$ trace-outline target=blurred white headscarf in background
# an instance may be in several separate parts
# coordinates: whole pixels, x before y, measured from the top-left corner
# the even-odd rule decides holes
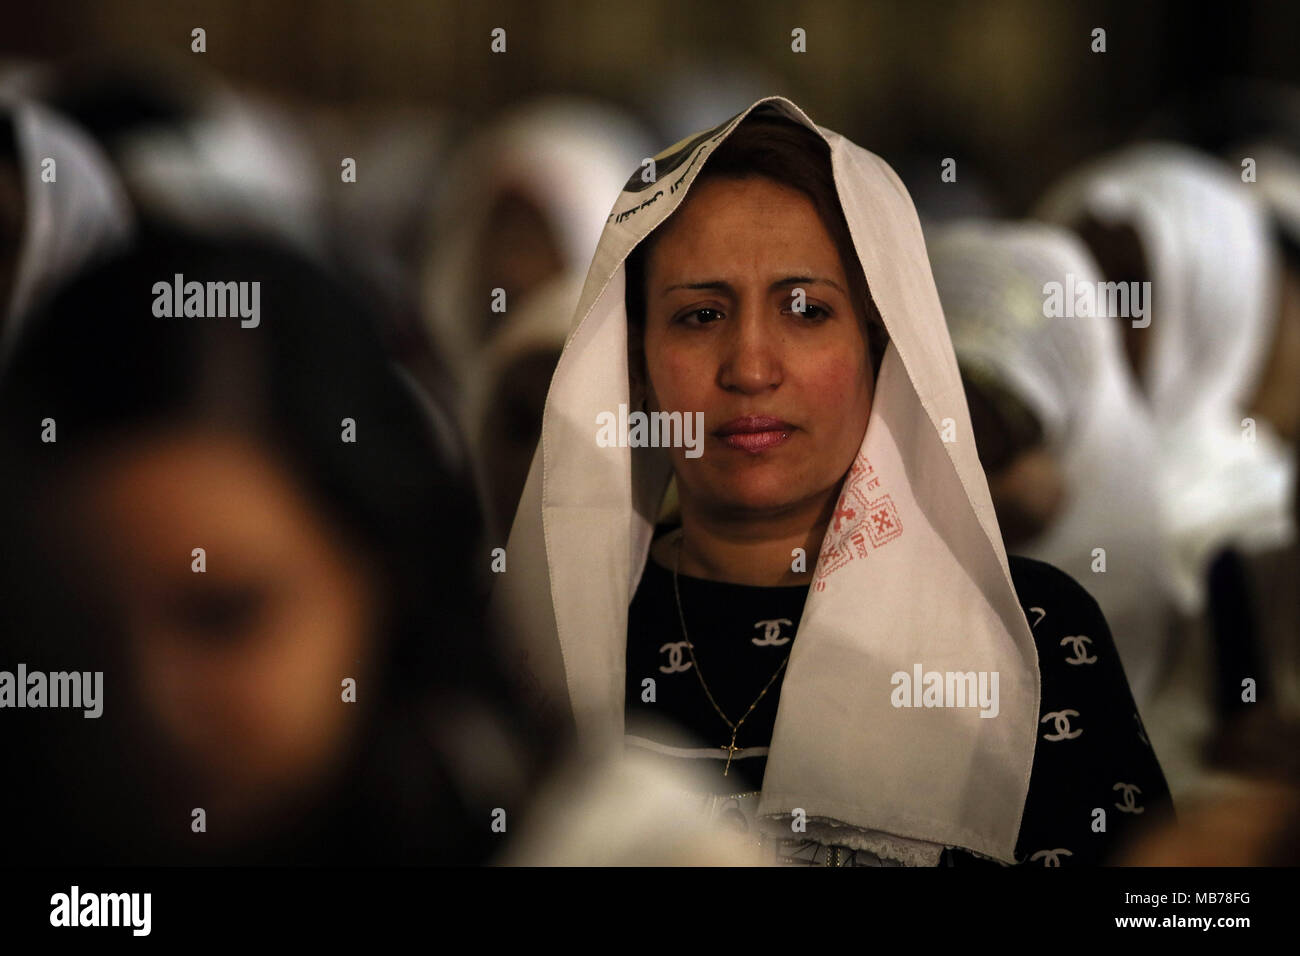
[[[1277,267],[1267,216],[1250,189],[1212,159],[1188,148],[1166,143],[1140,143],[1088,165],[1052,188],[1036,210],[1040,218],[1074,227],[1086,215],[1104,224],[1131,223],[1141,241],[1151,274],[1150,328],[1139,333],[1153,336],[1140,376],[1159,435],[1162,512],[1177,554],[1173,569],[1177,597],[1185,612],[1202,608],[1207,564],[1218,549],[1231,544],[1249,551],[1286,545],[1294,535],[1290,506],[1294,479],[1294,457],[1265,422],[1256,420],[1253,441],[1243,421],[1270,347],[1277,314]]]
[[[1049,529],[1016,551],[1059,567],[1083,584],[1098,602],[1108,622],[1139,708],[1147,702],[1159,672],[1166,636],[1163,611],[1170,587],[1167,547],[1158,504],[1155,429],[1127,365],[1114,317],[1048,317],[1045,304],[1047,283],[1097,283],[1101,273],[1082,243],[1069,232],[1049,224],[1024,222],[965,221],[928,232],[932,268],[960,365],[989,375],[1021,400],[1043,425],[1045,442],[1068,482],[1066,502]],[[1096,547],[1105,549],[1105,573],[1094,571]]]
[[[179,124],[153,124],[132,133],[116,144],[116,157],[125,182],[144,210],[194,232],[234,235],[263,235],[285,242],[310,255],[321,256],[326,242],[321,180],[309,144],[295,131],[299,118],[281,106],[214,85],[201,89],[195,114]]]
[[[197,234],[266,237],[319,260],[326,252],[327,236],[320,164],[307,137],[299,131],[312,120],[309,115],[262,96],[241,91],[208,73],[148,59],[141,62],[89,62],[62,67],[41,63],[20,64],[0,73],[0,94],[64,105],[63,109],[85,117],[86,125],[105,121],[96,134],[140,219],[160,221]]]
[[[0,110],[9,115],[14,128],[18,164],[25,207],[22,243],[10,300],[5,305],[0,326],[0,362],[7,358],[18,336],[25,315],[55,291],[60,283],[88,264],[129,240],[134,228],[134,217],[126,195],[100,146],[68,120],[38,102],[22,99],[0,99]],[[54,181],[48,182],[42,177],[46,159],[53,159]]]
[[[616,196],[644,158],[653,156],[653,147],[641,126],[618,110],[593,101],[557,96],[542,98],[507,112],[452,157],[435,204],[431,257],[422,280],[425,314],[432,338],[462,389],[477,376],[482,351],[494,334],[488,327],[491,289],[476,287],[479,274],[475,257],[482,244],[489,215],[498,198],[511,189],[526,196],[540,211],[560,252],[562,273],[580,282],[593,255],[608,212],[609,197]],[[513,322],[518,302],[507,302],[501,329]],[[564,326],[566,330],[577,300],[563,304]],[[474,405],[481,401],[477,394],[466,398]]]

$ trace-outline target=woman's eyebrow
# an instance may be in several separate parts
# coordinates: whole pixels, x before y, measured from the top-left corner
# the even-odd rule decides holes
[[[803,284],[826,284],[847,295],[844,289],[836,282],[828,278],[809,276],[792,276],[778,280],[771,285],[770,289],[775,289],[788,286],[795,286]]]
[[[678,283],[668,286],[662,290],[663,294],[679,289],[694,290],[715,290],[734,295],[735,289],[731,284],[720,278],[687,283]],[[803,284],[826,284],[847,295],[844,289],[837,283],[831,279],[811,276],[789,276],[775,281],[769,286],[771,290]]]

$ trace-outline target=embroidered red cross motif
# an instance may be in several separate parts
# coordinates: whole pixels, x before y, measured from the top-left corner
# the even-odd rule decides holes
[[[834,514],[834,519],[833,530],[837,532],[841,530],[841,523],[844,518],[853,519],[857,513],[855,509],[844,505],[835,509]]]
[[[860,530],[867,513],[863,508],[866,499],[855,489],[866,480],[873,477],[873,470],[864,457],[859,454],[852,464],[833,512],[831,525],[826,534],[819,557],[814,587],[818,590],[824,590],[826,579],[830,574],[857,558],[865,558],[869,550]]]
[[[902,529],[898,514],[890,496],[887,494],[870,502],[869,506],[871,519],[868,524],[867,529],[873,547],[879,547],[901,535]]]
[[[814,587],[818,591],[824,590],[830,575],[856,560],[866,559],[872,548],[877,548],[901,536],[902,526],[897,509],[888,493],[869,500],[868,493],[880,489],[880,480],[869,461],[860,453],[851,466],[833,513],[833,520],[820,551]]]

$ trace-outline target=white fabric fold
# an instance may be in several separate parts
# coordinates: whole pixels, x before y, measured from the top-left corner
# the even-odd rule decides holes
[[[299,134],[298,118],[291,112],[268,101],[235,93],[222,85],[206,90],[193,115],[178,124],[151,125],[132,132],[116,144],[115,153],[124,181],[143,210],[183,228],[205,234],[269,236],[316,258],[324,255],[326,244],[322,181],[317,177],[310,143]]]
[[[944,847],[957,846],[1008,863],[1013,860],[1035,748],[1040,688],[1036,648],[1012,584],[991,501],[973,441],[965,398],[914,208],[898,177],[880,158],[813,122],[786,98],[768,97],[709,132],[685,140],[657,156],[658,181],[646,186],[635,176],[617,197],[600,240],[545,406],[543,431],[507,547],[508,565],[493,594],[493,618],[546,699],[571,710],[584,745],[616,749],[622,744],[628,606],[642,574],[670,469],[667,458],[639,449],[598,447],[596,417],[629,401],[624,260],[630,251],[680,204],[711,153],[753,109],[773,110],[821,134],[829,146],[837,189],[868,284],[892,340],[882,362],[866,434],[840,495],[842,518],[827,530],[781,693],[758,813],[769,828],[789,834],[791,820],[806,817],[816,838],[864,848],[903,863],[933,864]],[[918,664],[926,671],[998,672],[1000,693],[997,717],[981,717],[978,709],[893,707],[891,676]]]
[[[31,100],[8,101],[0,101],[0,109],[10,114],[13,122],[25,209],[24,235],[13,288],[0,329],[0,359],[8,355],[17,339],[24,316],[65,279],[97,257],[129,239],[135,220],[124,192],[106,156],[88,135],[57,113]],[[54,159],[54,182],[45,181],[43,173],[45,159]]]

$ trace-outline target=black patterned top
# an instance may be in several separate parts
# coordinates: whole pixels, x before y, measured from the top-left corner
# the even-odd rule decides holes
[[[1047,563],[1021,557],[1008,558],[1016,591],[1036,641],[1041,677],[1041,714],[1033,767],[1015,855],[1021,864],[1052,866],[1093,865],[1110,861],[1138,832],[1173,812],[1169,789],[1145,732],[1105,619],[1093,598],[1071,577]],[[740,726],[730,767],[724,777],[731,733],[702,690],[682,633],[670,571],[650,558],[629,610],[626,696],[627,744],[670,764],[711,765],[712,794],[701,795],[713,817],[756,835],[755,816],[784,675],[781,665],[789,653],[808,593],[808,586],[760,587],[678,576],[682,604],[696,660],[719,706],[732,722],[744,713],[773,675],[780,672],[770,689]],[[883,865],[873,854],[800,840],[757,837],[779,862],[794,864]],[[999,866],[964,850],[944,850],[940,866]]]

